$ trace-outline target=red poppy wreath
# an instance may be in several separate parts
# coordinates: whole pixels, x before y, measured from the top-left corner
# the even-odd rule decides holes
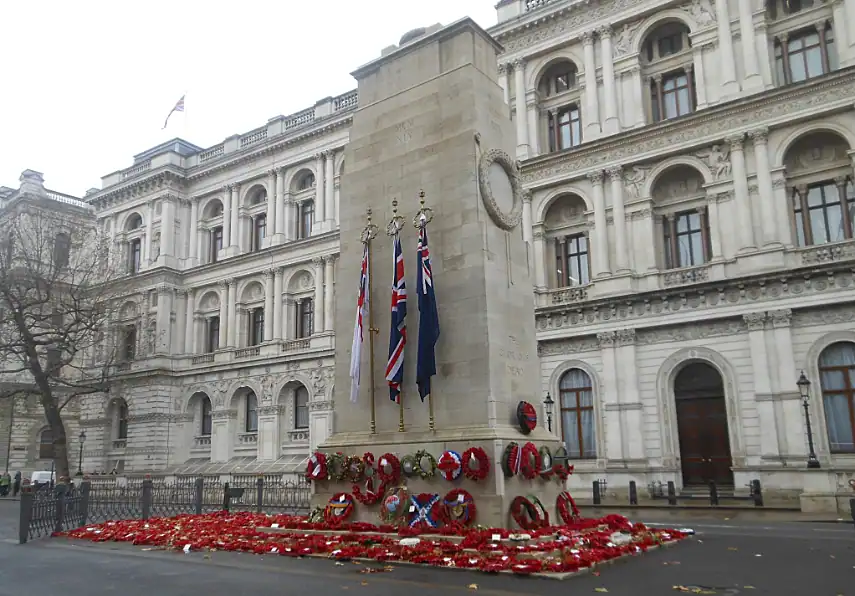
[[[580,513],[571,494],[567,491],[563,491],[559,495],[556,502],[556,508],[560,517],[565,524],[570,524],[578,520]]]
[[[352,496],[346,493],[336,493],[329,501],[324,511],[324,519],[326,523],[334,526],[338,525],[349,518],[353,511],[354,507],[354,502]]]
[[[395,455],[390,453],[387,453],[382,455],[378,461],[377,471],[377,475],[383,483],[394,483],[400,478],[401,470],[401,463]]]
[[[466,477],[472,480],[477,481],[485,479],[489,473],[490,467],[490,461],[488,456],[484,449],[480,447],[473,447],[468,449],[464,452],[462,457],[463,465],[463,472]]]
[[[510,508],[510,512],[513,519],[523,530],[534,530],[539,528],[543,525],[543,521],[539,514],[538,510],[533,503],[524,497],[518,496],[512,502]]]
[[[531,480],[539,476],[541,461],[540,455],[535,445],[531,442],[527,442],[523,446],[520,452],[520,461],[519,466],[520,472],[526,479]]]
[[[306,477],[308,481],[312,481],[327,480],[327,462],[325,454],[321,452],[315,452],[309,459],[307,464]]]

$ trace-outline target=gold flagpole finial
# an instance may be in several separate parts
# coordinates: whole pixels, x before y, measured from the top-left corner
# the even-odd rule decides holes
[[[397,210],[398,202],[396,198],[392,200],[392,207],[393,215],[388,224],[386,229],[388,236],[397,236],[404,227],[404,218],[398,214],[398,208]]]
[[[374,239],[377,236],[378,230],[377,226],[372,223],[372,209],[368,206],[366,213],[366,224],[360,234],[360,238],[363,243],[367,243]]]
[[[430,208],[425,206],[425,192],[421,189],[419,193],[420,205],[419,212],[414,216],[413,223],[414,227],[418,229],[424,228],[427,224],[431,222],[433,218],[433,210]]]

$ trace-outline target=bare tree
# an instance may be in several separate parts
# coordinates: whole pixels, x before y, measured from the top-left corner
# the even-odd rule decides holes
[[[42,195],[11,203],[0,211],[0,369],[0,398],[16,395],[36,395],[41,403],[53,439],[53,454],[58,478],[70,478],[68,445],[62,411],[71,401],[83,395],[108,391],[115,349],[108,330],[112,306],[121,282],[110,259],[109,245],[97,230],[94,216],[84,203],[59,202],[46,196]]]

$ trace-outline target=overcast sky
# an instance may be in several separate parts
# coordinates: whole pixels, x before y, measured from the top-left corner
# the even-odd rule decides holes
[[[273,116],[290,114],[313,105],[317,100],[356,88],[350,71],[376,57],[409,30],[439,22],[446,24],[468,15],[486,28],[496,23],[495,0],[363,0],[241,0],[235,3],[188,0],[129,2],[110,0],[44,0],[40,2],[0,0],[0,79],[4,88],[0,102],[0,186],[18,187],[20,172],[31,168],[44,173],[47,188],[81,197],[87,188],[100,187],[100,176],[131,166],[132,156],[176,135],[204,148],[216,144],[228,136],[257,128]],[[166,131],[161,130],[166,114],[186,91],[186,113],[174,115]]]

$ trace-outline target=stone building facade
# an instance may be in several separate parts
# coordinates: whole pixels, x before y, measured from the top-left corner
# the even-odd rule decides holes
[[[715,481],[741,491],[752,478],[781,495],[801,495],[804,507],[833,507],[855,471],[855,297],[851,267],[855,253],[855,0],[500,0],[497,24],[489,30],[503,46],[499,81],[517,131],[517,155],[529,197],[524,206],[522,232],[529,245],[543,390],[556,401],[553,429],[578,461],[569,486],[587,490],[597,478],[617,492],[632,478],[641,485],[672,480],[680,487]],[[338,190],[344,167],[340,159],[357,96],[351,92],[204,150],[177,140],[137,156],[131,168],[104,177],[102,189],[87,195],[122,259],[136,267],[140,292],[129,300],[117,330],[133,334],[134,358],[118,373],[123,395],[83,403],[82,424],[100,438],[85,449],[90,468],[141,469],[294,466],[331,430],[332,298],[338,276],[344,276],[344,301],[356,272],[336,271]],[[796,381],[803,370],[812,383],[808,403],[820,470],[807,470],[806,423]]]

